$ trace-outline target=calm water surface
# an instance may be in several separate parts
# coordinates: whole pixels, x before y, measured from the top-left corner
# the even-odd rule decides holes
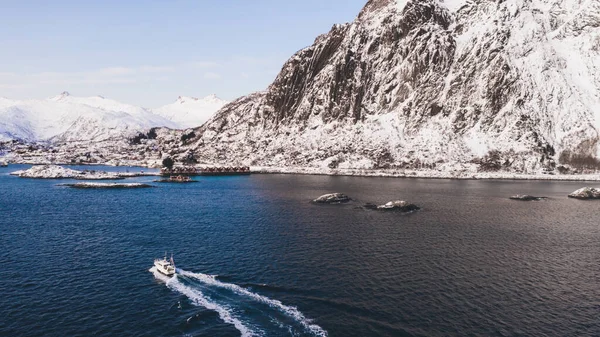
[[[600,336],[600,202],[570,200],[564,196],[587,183],[552,182],[463,181],[279,175],[198,178],[199,183],[182,185],[156,184],[157,188],[138,190],[76,190],[56,185],[65,181],[20,179],[6,174],[21,167],[0,168],[0,290],[0,336],[8,336],[368,336]],[[409,215],[368,211],[356,207],[362,202],[385,202],[398,199],[413,201],[424,209]],[[170,280],[150,272],[152,260],[173,250],[180,275]],[[308,201],[326,192],[345,192],[359,201],[345,206],[312,206]],[[517,192],[551,197],[543,202],[517,202],[506,199]],[[128,181],[150,181],[154,178],[136,178]]]

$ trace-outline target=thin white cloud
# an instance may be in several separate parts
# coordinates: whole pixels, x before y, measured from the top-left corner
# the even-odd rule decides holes
[[[28,88],[27,87],[26,85],[18,84],[4,84],[0,83],[0,89],[5,90],[22,89]]]
[[[207,79],[215,80],[216,79],[220,79],[223,77],[218,73],[212,72],[208,72],[204,74],[204,78]]]
[[[108,77],[113,76],[124,76],[133,74],[137,72],[138,70],[134,68],[124,67],[108,67],[106,68],[102,68],[98,70],[90,72],[84,72],[83,74],[87,75],[98,76],[104,76]]]
[[[107,67],[89,71],[69,72],[60,72],[50,71],[26,74],[19,74],[12,72],[0,72],[0,88],[18,88],[35,87],[41,85],[69,85],[92,84],[120,84],[135,83],[140,76],[167,72],[173,70],[174,66],[153,66],[145,65],[137,67]]]
[[[182,64],[180,67],[187,68],[187,67],[195,69],[205,69],[214,68],[219,66],[219,63],[210,61],[194,61],[196,62],[191,62]]]
[[[169,94],[181,94],[190,88],[197,92],[206,92],[214,90],[214,84],[231,82],[230,93],[218,92],[219,95],[232,98],[259,89],[264,89],[272,79],[270,73],[276,74],[282,64],[272,56],[264,58],[245,57],[237,55],[214,62],[209,60],[184,61],[177,63],[158,65],[146,64],[131,66],[115,66],[79,71],[49,71],[37,72],[31,68],[14,71],[0,67],[0,94],[12,98],[37,98],[70,89],[92,95],[103,92],[112,97],[120,95],[124,101],[133,101],[137,98],[139,105],[161,104],[166,98],[159,96],[165,92]],[[239,79],[250,79],[258,84],[253,86],[249,80]],[[135,98],[130,100],[127,96]]]
[[[175,70],[176,67],[172,66],[146,66],[148,65],[139,67],[139,71],[143,73],[156,73],[169,72]]]

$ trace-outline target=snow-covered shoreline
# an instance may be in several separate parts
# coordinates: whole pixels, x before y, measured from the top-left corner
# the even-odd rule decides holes
[[[291,168],[271,167],[251,167],[252,173],[263,174],[288,174],[311,175],[344,176],[371,177],[408,178],[431,179],[483,180],[529,180],[552,181],[600,181],[600,174],[563,175],[537,174],[525,174],[506,172],[449,172],[429,170],[399,170],[353,169],[335,169],[313,168],[305,168],[295,167]]]
[[[557,174],[528,174],[509,172],[489,172],[455,171],[421,170],[397,169],[336,169],[309,167],[283,167],[261,166],[251,166],[251,172],[255,174],[285,174],[308,175],[345,176],[368,177],[407,178],[432,179],[482,180],[512,180],[565,181],[600,181],[600,173],[596,174],[563,175]],[[160,172],[146,172],[142,173],[134,172],[106,172],[112,176],[114,173],[114,178],[105,177],[98,180],[109,179],[118,179],[143,176],[160,176]],[[131,165],[137,167],[155,168],[141,162],[130,162]],[[90,167],[105,166],[114,166],[107,163],[94,165],[85,165]],[[97,180],[89,176],[81,178],[77,177],[71,177],[76,179],[93,180]],[[11,173],[13,175],[19,175],[23,170]]]

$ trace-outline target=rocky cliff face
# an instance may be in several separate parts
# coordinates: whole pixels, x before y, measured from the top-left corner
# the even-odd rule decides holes
[[[459,167],[476,170],[500,170],[533,172],[578,160],[587,160],[596,163],[600,153],[598,145],[600,125],[600,2],[592,0],[370,0],[353,23],[333,26],[330,32],[318,37],[313,45],[298,52],[284,65],[282,71],[266,91],[243,97],[226,106],[194,133],[196,137],[190,143],[200,160],[222,162],[242,162],[246,164],[355,168],[420,167],[447,169]]]

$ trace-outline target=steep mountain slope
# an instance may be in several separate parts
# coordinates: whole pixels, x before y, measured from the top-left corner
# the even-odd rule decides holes
[[[318,37],[313,45],[298,52],[285,65],[273,84],[265,91],[243,97],[227,105],[195,133],[194,147],[198,156],[207,161],[240,161],[248,164],[354,168],[414,167],[485,170],[503,169],[524,172],[553,169],[558,161],[568,163],[578,157],[596,161],[599,156],[600,102],[600,2],[592,0],[515,0],[493,1],[471,0],[370,0],[353,23],[333,26],[330,32]]]
[[[219,98],[213,94],[200,99],[191,97],[180,96],[175,102],[153,110],[157,114],[170,120],[177,124],[183,128],[189,128],[201,126],[228,102]]]
[[[146,109],[99,97],[80,98],[71,96],[66,92],[58,96],[44,100],[34,100],[16,101],[5,99],[0,99],[0,137],[5,140],[12,139],[19,139],[27,141],[40,141],[51,140],[56,142],[69,141],[100,141],[118,138],[127,138],[153,127],[178,127],[178,125]]]

